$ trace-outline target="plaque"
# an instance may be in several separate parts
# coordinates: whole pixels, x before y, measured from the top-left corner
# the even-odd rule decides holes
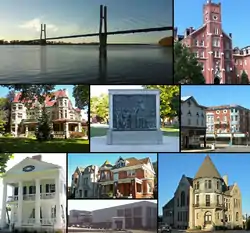
[[[157,130],[156,121],[156,95],[152,94],[143,95],[139,94],[131,95],[114,94],[113,97],[113,130],[120,131],[140,131]]]

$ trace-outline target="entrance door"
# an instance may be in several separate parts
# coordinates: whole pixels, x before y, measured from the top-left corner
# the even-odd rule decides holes
[[[205,226],[208,225],[212,224],[212,216],[211,212],[206,212],[204,216],[204,224]]]
[[[214,80],[214,84],[218,84],[216,85],[220,84],[220,79],[217,77],[215,77]]]

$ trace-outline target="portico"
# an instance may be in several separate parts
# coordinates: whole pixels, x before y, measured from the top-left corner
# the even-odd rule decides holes
[[[21,228],[30,229],[39,229],[44,228],[47,232],[51,229],[57,229],[64,230],[66,226],[65,210],[66,206],[66,194],[64,180],[60,167],[56,165],[50,164],[30,158],[26,158],[7,172],[3,178],[3,197],[1,219],[1,229],[6,228],[7,223],[6,218],[6,206],[9,205],[11,209],[11,214],[9,224],[10,228],[21,229]],[[12,195],[7,198],[7,186],[12,186]]]

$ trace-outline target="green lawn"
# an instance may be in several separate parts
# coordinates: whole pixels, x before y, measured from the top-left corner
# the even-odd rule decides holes
[[[107,128],[95,127],[91,127],[90,130],[90,137],[105,136],[107,133],[108,128],[107,130]],[[172,136],[179,137],[179,129],[177,128],[170,127],[166,128],[162,128],[161,130],[163,131],[163,135],[166,136]]]
[[[73,152],[89,152],[89,142],[88,140],[80,139],[54,139],[50,141],[48,141],[40,142],[34,139],[30,138],[17,138],[3,137],[1,138],[0,139],[0,153],[3,152],[17,153],[26,152],[41,152],[39,153],[48,152],[56,152],[60,153]]]

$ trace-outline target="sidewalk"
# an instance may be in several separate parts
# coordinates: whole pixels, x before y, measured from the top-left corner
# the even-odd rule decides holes
[[[197,152],[210,152],[216,150],[214,149],[195,149],[193,150],[181,150],[181,152],[190,152],[188,153]]]

